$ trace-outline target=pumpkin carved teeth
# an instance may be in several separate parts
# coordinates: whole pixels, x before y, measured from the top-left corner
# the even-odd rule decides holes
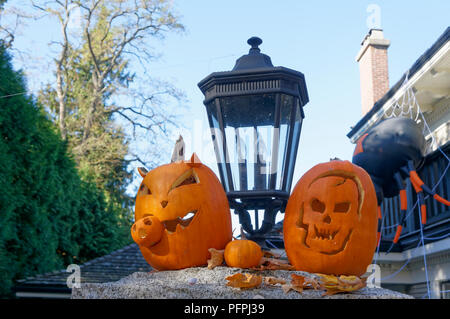
[[[189,226],[189,225],[195,216],[198,210],[194,210],[189,212],[184,216],[182,218],[178,217],[176,219],[168,220],[162,222],[168,233],[171,234],[175,232],[179,229],[184,229]]]
[[[339,232],[339,228],[338,230],[322,229],[318,229],[315,224],[314,227],[314,237],[315,239],[326,240],[333,240],[338,232]]]

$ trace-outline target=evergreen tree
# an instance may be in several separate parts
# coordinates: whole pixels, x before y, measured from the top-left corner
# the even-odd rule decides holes
[[[79,263],[110,252],[130,242],[129,229],[129,220],[124,219],[114,213],[115,207],[107,202],[103,192],[98,190],[95,184],[89,181],[82,181],[78,174],[74,160],[67,153],[67,142],[62,140],[53,123],[47,117],[47,113],[27,94],[22,74],[12,69],[10,58],[3,48],[0,48],[0,221],[0,295],[9,293],[15,279],[59,269],[71,263]]]

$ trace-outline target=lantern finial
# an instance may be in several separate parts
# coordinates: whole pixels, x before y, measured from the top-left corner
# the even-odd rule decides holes
[[[274,67],[269,56],[262,53],[258,46],[263,42],[261,38],[254,36],[247,40],[247,42],[251,47],[248,54],[241,57],[237,60],[235,65],[232,71],[245,70],[243,69],[249,70],[257,68],[263,68]]]
[[[251,47],[249,53],[251,53],[255,51],[260,52],[260,50],[258,46],[263,42],[261,38],[257,37],[254,36],[254,37],[249,38],[247,42]]]

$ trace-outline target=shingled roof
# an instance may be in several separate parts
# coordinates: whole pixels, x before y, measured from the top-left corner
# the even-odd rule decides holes
[[[151,268],[142,256],[138,246],[134,243],[107,255],[96,258],[85,263],[80,266],[81,283],[99,283],[116,281],[126,276],[135,272],[146,272],[151,270]],[[71,289],[67,287],[67,277],[72,274],[65,269],[60,270],[31,277],[17,281],[14,291],[17,297],[22,298],[26,297],[39,298],[70,298],[71,293]]]
[[[378,100],[368,112],[360,119],[356,125],[352,127],[350,131],[347,135],[348,138],[352,138],[364,124],[368,122],[370,118],[380,110],[383,106],[402,86],[404,82],[407,77],[411,77],[425,65],[435,53],[445,45],[450,39],[450,26],[445,31],[431,47],[420,56],[407,72],[405,72],[401,78],[397,82],[394,86],[390,88],[382,98]]]

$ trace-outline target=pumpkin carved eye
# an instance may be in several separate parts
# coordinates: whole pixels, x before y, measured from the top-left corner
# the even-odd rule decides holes
[[[141,186],[140,186],[138,194],[141,195],[150,195],[152,194],[148,186],[143,183],[142,184]]]
[[[325,210],[325,204],[319,200],[315,198],[311,201],[311,206],[312,210],[316,212],[323,213]]]
[[[349,211],[350,207],[350,203],[348,202],[339,202],[341,203],[336,203],[334,208],[334,212],[339,213],[347,213]]]
[[[192,168],[181,175],[173,184],[171,188],[171,190],[178,187],[193,184],[197,184],[200,182],[196,173]]]

